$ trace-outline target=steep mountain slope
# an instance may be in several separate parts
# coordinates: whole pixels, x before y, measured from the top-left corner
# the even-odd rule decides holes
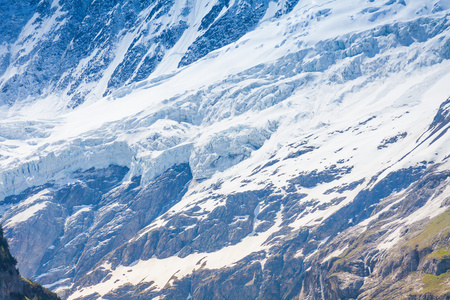
[[[264,17],[280,16],[291,9],[298,0],[271,5],[271,11],[267,15],[268,1],[180,1],[167,0],[149,1],[111,1],[107,0],[53,1],[37,1],[19,0],[12,3],[6,2],[2,4],[2,19],[0,43],[0,72],[1,104],[6,103],[10,104],[30,98],[37,99],[48,96],[66,99],[69,106],[76,106],[88,99],[97,99],[124,85],[145,79],[159,67],[165,70],[173,71],[177,66],[190,64],[212,51],[237,40],[254,27]]]
[[[0,299],[39,299],[44,300],[59,299],[55,294],[47,290],[38,284],[21,277],[16,267],[17,262],[11,254],[6,240],[3,235],[3,230],[0,226]]]
[[[293,1],[270,2],[266,1],[129,1],[96,1],[42,1],[29,6],[20,1],[3,13],[8,25],[2,25],[1,79],[0,167],[1,220],[21,272],[69,299],[149,299],[159,297],[169,299],[371,299],[375,298],[442,299],[449,298],[449,157],[450,3],[446,1]]]

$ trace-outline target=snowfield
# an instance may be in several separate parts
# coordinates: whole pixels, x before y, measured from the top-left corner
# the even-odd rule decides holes
[[[59,225],[40,248],[39,259],[18,263],[29,275],[70,300],[96,295],[97,299],[118,299],[120,288],[134,285],[152,293],[163,292],[177,281],[202,271],[237,267],[245,259],[260,263],[263,271],[268,260],[291,234],[322,226],[355,201],[364,191],[378,191],[376,186],[387,185],[362,212],[341,222],[362,232],[408,196],[404,190],[423,176],[428,167],[447,171],[450,145],[448,115],[450,71],[450,1],[384,0],[299,1],[289,10],[284,2],[256,1],[266,10],[255,24],[235,40],[194,59],[190,53],[202,45],[209,31],[202,22],[221,1],[177,1],[155,20],[152,4],[138,14],[136,26],[118,33],[116,43],[103,48],[101,44],[64,73],[56,83],[42,84],[41,93],[27,93],[11,102],[5,93],[0,98],[0,193],[3,200],[2,224],[11,243],[11,250],[19,259],[26,254],[18,238],[40,214],[51,210]],[[39,13],[30,18],[15,41],[0,44],[0,59],[9,53],[11,63],[1,70],[0,88],[8,86],[11,78],[21,78],[33,60],[20,65],[20,61],[41,47],[39,41],[55,34],[69,20],[60,1],[52,1],[53,12],[38,23]],[[402,241],[403,227],[441,215],[448,210],[447,188],[403,218],[386,223],[389,231],[377,249],[386,252]],[[163,56],[150,74],[140,79],[144,60],[130,62],[130,50],[140,44],[149,46],[142,58],[160,51],[157,36],[181,20],[186,27],[169,46],[165,45]],[[210,220],[222,220],[217,208],[230,208],[228,195],[254,195],[224,219],[227,227],[243,233],[233,233],[210,248],[200,248],[195,239],[216,239],[201,234],[211,226]],[[168,197],[152,216],[137,217],[133,214],[146,211],[119,199],[137,198],[166,199],[163,193],[147,197],[144,190],[163,190],[166,175],[168,183],[180,180],[179,194]],[[294,257],[308,265],[326,243],[340,232],[314,236],[314,247],[299,246]],[[164,229],[180,236],[185,232],[182,243],[166,245],[167,252],[147,250],[156,231],[162,239]],[[60,196],[58,190],[75,189],[90,187],[93,192],[79,196],[98,201],[63,205],[70,196]],[[237,5],[243,10],[246,2],[236,0],[221,8],[214,19],[217,23]],[[112,84],[127,63],[138,65],[122,83]],[[180,165],[188,166],[187,179],[166,174],[167,170]],[[387,207],[371,213],[380,200],[393,195],[397,197]],[[84,95],[84,101],[75,105],[69,91],[71,86]],[[336,248],[323,262],[339,257],[347,248]],[[117,173],[94,173],[112,166],[127,168]],[[71,78],[66,89],[56,89],[65,78]],[[28,236],[24,241],[30,250],[34,242]],[[248,258],[264,251],[265,257]]]

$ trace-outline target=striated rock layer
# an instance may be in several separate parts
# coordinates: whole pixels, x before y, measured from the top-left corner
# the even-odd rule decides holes
[[[450,119],[450,4],[444,0],[221,1],[54,1],[16,1],[0,12],[5,21],[0,26],[0,219],[21,272],[67,299],[449,299]]]

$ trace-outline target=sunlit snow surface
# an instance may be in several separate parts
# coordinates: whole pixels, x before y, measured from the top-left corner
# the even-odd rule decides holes
[[[330,203],[339,196],[345,199],[322,210],[309,210],[289,220],[288,225],[293,229],[316,225],[347,204],[363,189],[373,186],[372,176],[380,173],[377,182],[390,172],[409,167],[425,166],[446,161],[450,147],[448,133],[433,143],[427,131],[442,102],[449,98],[450,66],[449,1],[340,1],[300,1],[292,12],[278,19],[270,8],[256,28],[235,42],[211,53],[193,64],[177,69],[179,60],[178,49],[185,49],[185,39],[193,39],[188,30],[148,79],[120,88],[104,98],[91,98],[73,110],[67,108],[64,101],[53,95],[31,103],[24,101],[0,110],[0,192],[2,196],[17,194],[29,187],[66,180],[74,171],[106,167],[112,164],[130,167],[123,184],[140,175],[143,186],[173,165],[189,162],[193,179],[185,196],[163,216],[142,230],[134,239],[155,228],[166,225],[167,218],[197,205],[201,207],[199,220],[221,203],[212,196],[262,189],[270,185],[281,195],[299,174],[336,168],[344,171],[338,179],[309,187],[296,184],[297,191],[308,194],[298,202]],[[199,267],[196,263],[204,259],[207,268],[220,268],[234,263],[250,253],[269,247],[265,242],[270,235],[279,230],[281,219],[265,232],[248,236],[239,243],[212,253],[196,253],[183,258],[152,259],[112,270],[112,278],[93,286],[76,291],[70,298],[97,293],[103,295],[126,282],[154,281],[155,288],[163,288],[173,275],[183,277]],[[44,201],[5,221],[4,226],[12,226],[46,207]],[[439,206],[440,198],[415,213],[415,220],[437,215],[446,208]],[[359,185],[342,193],[332,189],[360,181]],[[395,232],[379,249],[389,248],[397,237]],[[447,125],[433,136],[447,129]],[[262,211],[266,204],[260,203]]]

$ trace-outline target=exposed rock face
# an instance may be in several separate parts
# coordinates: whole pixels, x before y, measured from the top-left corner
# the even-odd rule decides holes
[[[134,287],[126,285],[104,296],[113,299],[120,299],[126,296],[136,300],[161,296],[166,300],[189,295],[194,299],[277,299],[393,299],[448,299],[450,291],[448,290],[449,252],[450,235],[448,229],[450,220],[448,211],[433,219],[407,225],[397,221],[412,216],[423,208],[419,203],[428,201],[444,190],[448,184],[449,176],[447,172],[441,173],[434,167],[421,174],[422,178],[412,185],[400,196],[387,197],[376,205],[373,212],[365,217],[369,225],[364,229],[358,226],[351,227],[338,233],[342,228],[336,220],[332,227],[327,223],[319,227],[292,233],[287,237],[281,237],[278,243],[267,251],[252,254],[232,266],[218,270],[211,270],[203,267],[208,259],[198,261],[198,269],[191,274],[180,279],[174,274],[169,285],[161,290],[152,290],[149,285],[143,283]],[[343,221],[348,219],[343,212],[348,211],[349,215],[360,214],[366,206],[359,208],[347,209],[336,213]],[[392,247],[383,246],[392,234],[400,230],[403,237],[394,242]],[[377,193],[377,189],[385,193],[392,182],[386,179],[370,192]],[[148,238],[155,235],[150,233],[143,239],[158,245],[167,241],[164,234],[159,233],[159,239],[152,241]],[[313,260],[297,254],[301,251],[314,251]],[[331,235],[330,242],[317,243],[324,235]],[[203,238],[200,231],[197,238],[209,244],[211,237]],[[186,256],[179,247],[172,250],[182,257]],[[213,214],[217,220],[223,220],[224,215]],[[391,213],[385,211],[384,207],[391,207]],[[136,248],[133,242],[125,247]],[[148,257],[139,253],[136,257]],[[224,229],[213,232],[220,234]],[[340,254],[332,254],[341,249]],[[259,197],[268,197],[261,193]],[[223,242],[227,237],[220,237]]]
[[[56,294],[44,288],[40,285],[31,281],[21,277],[16,267],[17,262],[14,257],[10,253],[8,244],[3,235],[3,230],[0,226],[0,299],[9,299],[13,300],[32,299],[46,300],[59,299]]]
[[[170,208],[181,198],[192,176],[187,165],[179,165],[170,169],[150,183],[143,189],[138,186],[139,178],[134,178],[127,185],[118,185],[128,171],[127,167],[111,166],[107,169],[97,170],[93,169],[74,174],[74,182],[63,185],[53,184],[26,191],[16,197],[6,198],[10,202],[15,202],[32,194],[38,193],[33,199],[28,198],[27,204],[8,211],[3,218],[11,220],[6,225],[6,231],[11,237],[11,244],[16,250],[16,254],[22,262],[19,266],[27,277],[40,272],[39,282],[50,283],[61,276],[73,276],[77,274],[84,274],[91,265],[96,263],[111,250],[124,244],[141,229]],[[35,207],[43,206],[39,213],[29,217],[26,221],[18,220],[16,225],[14,216],[32,212]],[[34,251],[42,255],[28,255]],[[43,235],[40,239],[36,240],[36,235]],[[170,249],[161,249],[160,251],[170,251]],[[132,261],[139,258],[134,256]]]
[[[406,197],[396,198],[388,198],[380,203],[367,227],[360,229],[360,233],[353,227],[339,234],[335,242],[330,243],[321,250],[312,262],[310,271],[306,272],[301,299],[320,299],[324,293],[327,299],[407,299],[446,299],[450,297],[449,280],[449,254],[450,238],[449,225],[450,219],[448,210],[433,219],[409,224],[398,223],[394,225],[400,219],[406,220],[422,208],[421,204],[442,192],[448,184],[449,173],[432,171],[406,190]],[[337,249],[345,249],[342,253],[333,258],[328,255]],[[386,207],[390,208],[387,212]]]
[[[303,1],[230,0],[28,1],[16,1],[0,12],[0,66],[0,219],[22,274],[49,287],[65,299],[443,299],[449,298],[450,106],[448,83],[450,76],[450,2],[438,0],[357,0]]]
[[[184,66],[196,61],[212,51],[235,41],[254,28],[267,11],[267,1],[220,1],[216,4],[203,7],[199,10],[198,3],[191,1],[186,2],[169,0],[148,1],[126,1],[118,2],[105,0],[55,1],[32,1],[20,0],[13,3],[0,4],[3,23],[0,27],[0,103],[11,105],[28,97],[36,99],[48,96],[55,92],[59,95],[68,99],[68,105],[74,107],[82,103],[87,99],[98,98],[128,84],[143,80],[153,73],[167,55],[174,51],[184,53],[171,68],[176,70],[177,64]],[[277,16],[289,12],[298,0],[279,5]],[[201,25],[192,21],[201,16]],[[26,48],[26,51],[17,51],[18,48]]]

